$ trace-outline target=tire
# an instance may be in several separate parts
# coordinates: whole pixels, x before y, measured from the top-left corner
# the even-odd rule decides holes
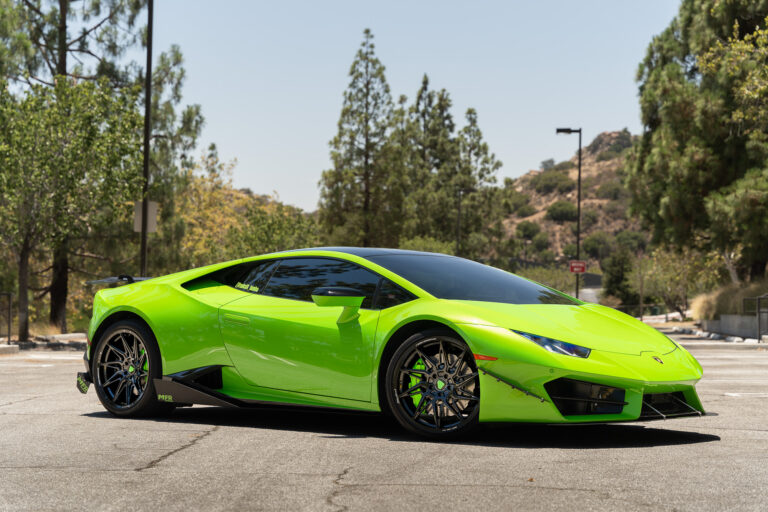
[[[99,399],[106,410],[118,417],[137,417],[159,415],[171,412],[176,405],[157,401],[153,379],[162,377],[162,367],[160,353],[155,337],[147,326],[134,320],[121,320],[110,326],[97,341],[92,360],[92,379]]]
[[[386,369],[385,392],[387,406],[397,421],[410,432],[435,439],[449,439],[463,436],[474,428],[478,422],[480,389],[478,373],[472,353],[468,346],[451,331],[437,330],[427,330],[415,334],[406,340],[394,353]]]

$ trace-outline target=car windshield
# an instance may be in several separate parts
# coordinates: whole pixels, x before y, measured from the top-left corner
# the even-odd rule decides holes
[[[367,259],[401,276],[436,297],[443,299],[464,300],[521,304],[553,304],[578,305],[578,302],[561,293],[502,270],[462,258],[433,254],[388,254],[367,257]]]

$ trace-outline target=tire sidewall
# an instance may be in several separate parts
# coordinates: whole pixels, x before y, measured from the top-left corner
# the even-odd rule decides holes
[[[147,413],[157,402],[153,379],[162,377],[162,367],[159,349],[154,336],[148,328],[140,323],[132,320],[121,320],[110,326],[101,336],[93,353],[91,368],[97,396],[104,407],[111,413],[117,416],[126,417],[140,416]],[[115,407],[107,396],[100,384],[97,366],[107,343],[118,330],[130,330],[141,339],[147,352],[149,364],[149,376],[147,385],[141,398],[134,404],[128,407]]]

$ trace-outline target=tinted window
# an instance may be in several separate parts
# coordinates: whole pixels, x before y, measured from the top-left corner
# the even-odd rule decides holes
[[[214,273],[211,278],[223,284],[240,289],[244,291],[257,292],[262,288],[268,279],[278,262],[274,260],[269,261],[261,261],[245,263],[223,269]]]
[[[338,260],[318,258],[297,258],[282,260],[264,289],[263,294],[277,297],[307,301],[311,301],[311,293],[316,287],[331,286],[340,286],[354,288],[364,293],[365,297],[361,307],[370,309],[373,296],[377,287],[379,276],[353,263]]]
[[[384,309],[398,305],[416,299],[414,295],[398,286],[387,279],[383,278],[377,299],[376,304],[377,309]]]
[[[426,255],[386,255],[372,256],[368,259],[396,273],[438,298],[447,299],[498,302],[516,304],[579,304],[563,294],[499,269],[457,257],[424,254]]]

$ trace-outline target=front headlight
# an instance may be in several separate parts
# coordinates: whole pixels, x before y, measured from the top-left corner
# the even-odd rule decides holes
[[[514,332],[530,340],[551,352],[561,354],[577,357],[587,358],[591,352],[591,349],[577,345],[561,341],[516,330],[511,330]]]

